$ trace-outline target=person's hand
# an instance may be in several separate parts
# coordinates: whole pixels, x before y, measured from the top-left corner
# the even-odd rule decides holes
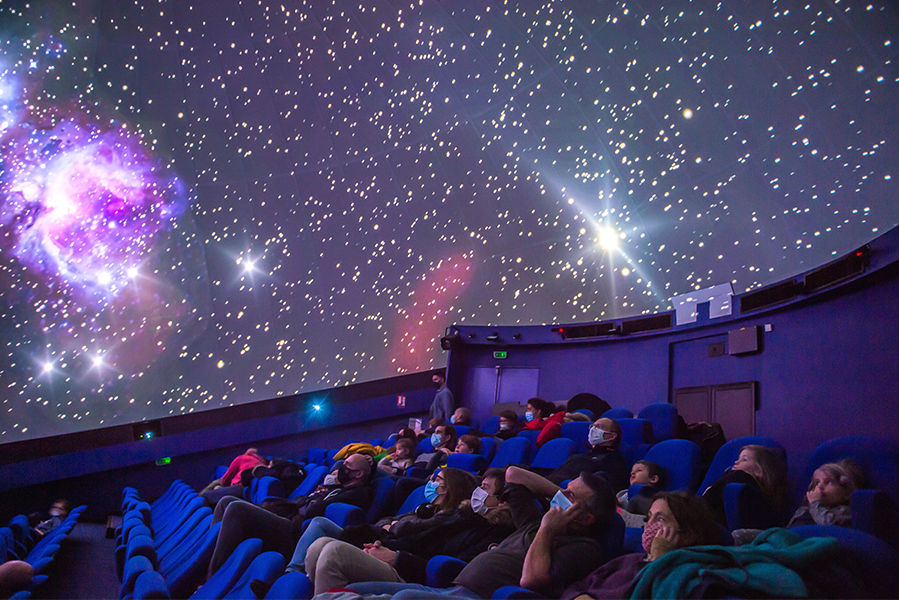
[[[447,448],[443,447],[437,449],[447,455],[451,454],[454,452],[453,451]]]
[[[382,546],[380,540],[373,543],[364,544],[364,552],[392,566],[395,565],[397,552]]]
[[[677,548],[680,544],[681,537],[680,531],[670,524],[663,524],[654,538],[651,545],[649,560],[655,560],[667,553]]]
[[[382,526],[383,529],[389,531],[391,527],[397,523],[399,521],[394,520],[393,522],[387,523]]]
[[[578,514],[579,508],[577,503],[567,509],[563,509],[559,507],[551,507],[543,517],[541,522],[540,529],[552,535],[557,535],[563,533],[570,523],[574,521]]]
[[[815,501],[821,501],[821,494],[817,487],[807,492],[807,499],[810,504]]]

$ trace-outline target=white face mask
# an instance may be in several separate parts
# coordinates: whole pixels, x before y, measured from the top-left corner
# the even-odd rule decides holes
[[[604,436],[607,433],[611,433],[604,430],[594,425],[590,427],[588,434],[588,443],[593,446],[603,443],[605,441]]]
[[[326,475],[322,483],[322,484],[326,486],[335,485],[337,484],[337,478],[336,474],[329,474],[327,475]]]
[[[488,492],[480,487],[474,489],[471,498],[471,505],[472,509],[476,514],[485,515],[489,508],[485,505],[485,501],[489,496]]]
[[[507,430],[511,429],[511,425],[507,423],[501,423],[500,426],[500,430]]]
[[[561,510],[566,510],[574,505],[563,492],[562,490],[558,490],[553,497],[550,503],[550,507],[559,507],[563,509]]]

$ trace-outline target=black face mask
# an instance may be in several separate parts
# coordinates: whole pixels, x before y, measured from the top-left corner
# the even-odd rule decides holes
[[[351,470],[347,468],[345,463],[341,463],[338,469],[337,476],[337,481],[342,485],[344,485],[350,481]]]

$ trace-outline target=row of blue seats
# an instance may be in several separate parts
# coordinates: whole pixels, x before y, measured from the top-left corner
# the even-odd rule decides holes
[[[33,572],[31,585],[25,590],[20,591],[10,597],[19,600],[30,598],[37,588],[48,580],[48,576],[45,572],[59,550],[62,543],[72,531],[86,506],[79,506],[72,510],[60,524],[41,538],[31,528],[27,515],[18,515],[9,521],[8,526],[0,528],[0,564],[10,560],[21,560],[31,565]]]
[[[853,498],[853,513],[864,513],[864,506],[872,504],[872,497],[895,494],[899,452],[885,440],[860,436],[852,436],[824,442],[813,454],[808,463],[809,474],[821,464],[849,457],[859,463],[866,472],[872,485],[883,490],[857,490]],[[782,446],[770,438],[755,436],[731,441],[721,449],[699,487],[692,484],[701,474],[696,470],[698,463],[698,447],[686,440],[669,440],[652,446],[647,458],[665,467],[671,474],[669,489],[695,490],[700,493],[718,478],[733,462],[743,445],[757,444],[777,449],[787,458]],[[257,542],[245,542],[229,563],[236,571],[222,570],[230,581],[247,583],[250,579],[242,569],[249,569],[259,555]],[[302,598],[308,594],[308,580],[296,573],[277,579],[268,597]],[[344,527],[371,521],[375,516],[350,505],[332,504],[325,516]],[[626,533],[621,522],[609,535],[609,552],[617,553],[634,550],[628,539],[633,537],[629,529]],[[452,572],[456,563],[447,557],[437,557],[429,567],[429,580],[432,585],[438,585],[441,573]],[[424,500],[423,487],[419,487],[406,497],[395,514],[408,513]],[[259,564],[279,561],[271,556],[261,560],[252,572],[252,577],[272,582],[271,575],[276,569],[266,570]],[[257,486],[256,499],[271,489],[266,479],[276,482],[273,478],[262,478]],[[313,482],[329,470],[326,465],[315,465],[310,472]],[[528,448],[529,440],[525,438],[513,438],[502,445],[512,442],[511,447]],[[396,482],[387,476],[375,479],[384,482],[382,489],[390,491]],[[564,445],[572,451],[572,439],[547,446],[551,447]],[[751,515],[752,511],[744,506],[733,514]],[[865,527],[862,517],[858,535],[876,528]],[[730,495],[737,500],[741,497],[739,493]],[[154,593],[159,593],[159,588],[150,586]],[[838,532],[846,537],[853,534]],[[740,528],[731,523],[731,529]],[[621,549],[614,550],[616,542]]]

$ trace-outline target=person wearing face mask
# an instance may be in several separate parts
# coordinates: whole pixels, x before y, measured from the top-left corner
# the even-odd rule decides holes
[[[563,490],[539,475],[511,465],[506,471],[506,490],[502,496],[509,504],[517,529],[494,548],[473,558],[453,581],[454,587],[441,589],[409,584],[355,584],[353,590],[361,594],[394,593],[393,599],[445,598],[449,596],[467,598],[490,598],[500,588],[506,586],[523,586],[549,598],[558,597],[567,586],[585,576],[606,558],[596,536],[615,518],[615,495],[608,483],[589,473],[582,473]],[[536,500],[550,500],[550,509],[545,514]]]
[[[627,554],[612,560],[597,569],[585,578],[568,587],[560,596],[564,600],[593,598],[597,600],[628,597],[628,591],[645,565],[676,549],[691,546],[716,544],[721,541],[721,530],[716,527],[712,514],[702,500],[681,492],[657,494],[651,506],[642,538],[643,553]]]
[[[232,496],[227,496],[218,502],[213,514],[213,523],[222,522],[209,568],[210,577],[227,560],[240,543],[249,538],[260,538],[263,543],[263,551],[277,551],[289,559],[302,532],[302,525],[305,520],[318,516],[323,516],[327,505],[337,502],[349,504],[367,510],[372,500],[372,491],[368,484],[373,467],[371,457],[354,453],[340,464],[332,482],[320,486],[310,494],[293,500],[281,499],[266,501],[261,507]]]
[[[588,452],[571,456],[567,461],[547,475],[548,479],[557,485],[566,480],[574,478],[581,472],[599,473],[616,490],[627,488],[630,472],[626,463],[619,450],[621,439],[621,429],[617,422],[608,418],[600,418],[593,423],[589,430],[587,443],[591,447]]]
[[[507,410],[500,413],[500,421],[499,430],[494,437],[504,441],[513,437],[515,437],[520,429],[517,412]]]
[[[434,449],[433,452],[425,453],[420,454],[415,460],[413,466],[425,469],[429,473],[434,472],[437,468],[446,464],[446,459],[448,455],[454,452],[458,441],[456,429],[453,425],[445,424],[436,427],[430,438],[431,444]]]
[[[429,409],[429,419],[436,419],[448,423],[454,411],[454,398],[452,392],[447,388],[445,376],[441,373],[437,373],[432,376],[432,380],[437,389],[436,395]]]
[[[540,398],[530,398],[527,403],[527,409],[525,413],[525,430],[532,430],[541,432],[534,444],[538,447],[542,446],[546,442],[559,437],[561,430],[561,425],[564,420],[567,413],[564,411],[557,411],[554,404]]]
[[[312,582],[316,594],[338,587],[353,586],[357,582],[425,583],[427,561],[436,554],[447,555],[467,561],[503,539],[514,530],[510,511],[496,498],[502,489],[502,471],[489,473],[479,488],[473,476],[461,470],[447,468],[436,473],[426,488],[426,496],[439,510],[428,518],[403,517],[372,541],[360,536],[360,531],[371,534],[371,526],[332,530],[333,535],[315,540],[306,551],[304,567]],[[460,496],[465,498],[454,506]],[[478,498],[474,503],[468,498]]]

